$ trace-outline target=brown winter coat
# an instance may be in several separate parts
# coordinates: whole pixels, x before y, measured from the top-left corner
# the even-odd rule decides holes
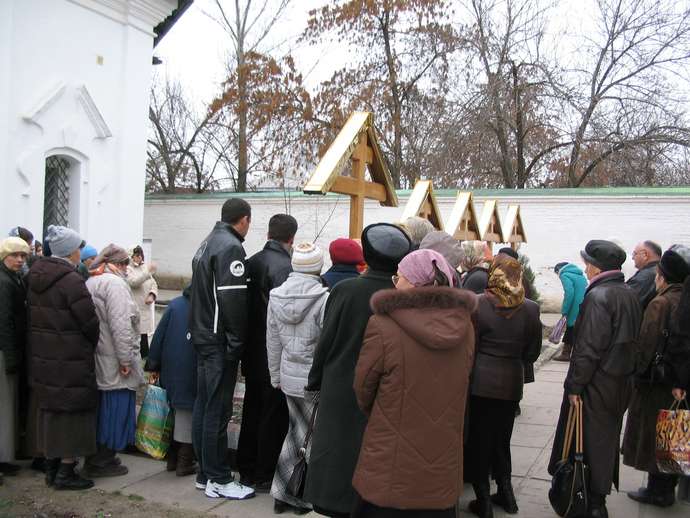
[[[31,380],[38,397],[38,408],[55,412],[78,412],[96,409],[98,400],[94,359],[94,351],[99,338],[99,323],[93,302],[82,277],[76,272],[76,267],[62,259],[50,257],[35,262],[28,275],[29,337],[31,356]]]
[[[628,415],[623,443],[623,463],[642,471],[657,473],[655,454],[656,430],[656,420],[659,409],[668,409],[673,402],[672,387],[670,383],[651,383],[637,382],[633,394],[628,410]],[[663,290],[650,302],[645,310],[639,338],[637,342],[637,354],[636,371],[638,375],[644,372],[652,360],[656,351],[664,351],[666,339],[663,333],[669,329],[671,315],[674,314],[679,303],[682,290],[682,284],[672,284]]]
[[[463,424],[468,386],[474,351],[474,332],[470,315],[476,308],[476,296],[469,291],[446,288],[431,287],[406,290],[386,290],[373,295],[371,303],[374,314],[369,321],[356,369],[354,387],[359,406],[369,417],[352,485],[363,499],[378,506],[402,509],[447,509],[455,505],[463,487]]]

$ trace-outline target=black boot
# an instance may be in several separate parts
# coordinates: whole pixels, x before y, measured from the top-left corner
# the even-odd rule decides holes
[[[509,514],[515,514],[518,512],[518,508],[510,477],[497,481],[498,489],[497,493],[491,496],[491,501],[495,504],[500,506]]]
[[[175,441],[172,441],[168,450],[166,460],[166,471],[175,471],[177,466],[178,460],[178,449],[181,444]]]
[[[178,458],[176,465],[176,476],[180,477],[195,474],[197,470],[193,448],[191,444],[183,443],[178,443],[179,447],[177,453]]]
[[[97,445],[98,451],[95,455],[87,457],[81,472],[82,476],[89,478],[110,477],[126,475],[128,472],[128,468],[120,463],[114,451],[102,445]]]
[[[627,493],[628,497],[640,503],[652,505],[660,507],[667,507],[672,506],[675,502],[675,488],[677,479],[674,475],[656,474],[649,473],[647,487],[642,487],[635,491]]]
[[[81,490],[88,489],[94,486],[94,482],[91,480],[83,478],[74,471],[76,463],[60,463],[54,482],[54,488],[57,490]]]
[[[53,486],[56,476],[58,470],[61,462],[61,458],[56,458],[52,459],[45,459],[45,482],[47,486]]]
[[[469,511],[481,518],[493,518],[493,509],[490,494],[490,485],[486,482],[481,484],[473,484],[473,489],[477,498],[469,503]]]
[[[591,492],[590,496],[588,518],[608,518],[608,514],[607,509],[605,505],[605,495],[599,495]]]

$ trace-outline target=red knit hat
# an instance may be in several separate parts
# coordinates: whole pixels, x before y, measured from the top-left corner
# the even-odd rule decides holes
[[[361,247],[355,240],[344,238],[338,238],[330,243],[329,250],[330,257],[333,264],[358,264],[364,262],[363,252]]]

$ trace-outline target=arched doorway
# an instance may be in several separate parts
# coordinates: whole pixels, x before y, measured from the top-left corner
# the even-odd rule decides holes
[[[79,163],[72,158],[64,155],[51,155],[46,158],[45,171],[43,225],[44,233],[49,225],[60,225],[70,227],[78,231],[79,221]]]

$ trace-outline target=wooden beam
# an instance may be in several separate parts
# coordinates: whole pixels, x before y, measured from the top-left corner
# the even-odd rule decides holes
[[[330,189],[331,192],[347,195],[364,194],[365,197],[381,202],[385,201],[387,196],[386,190],[383,185],[370,182],[361,182],[351,177],[343,176],[339,176],[334,182]]]

